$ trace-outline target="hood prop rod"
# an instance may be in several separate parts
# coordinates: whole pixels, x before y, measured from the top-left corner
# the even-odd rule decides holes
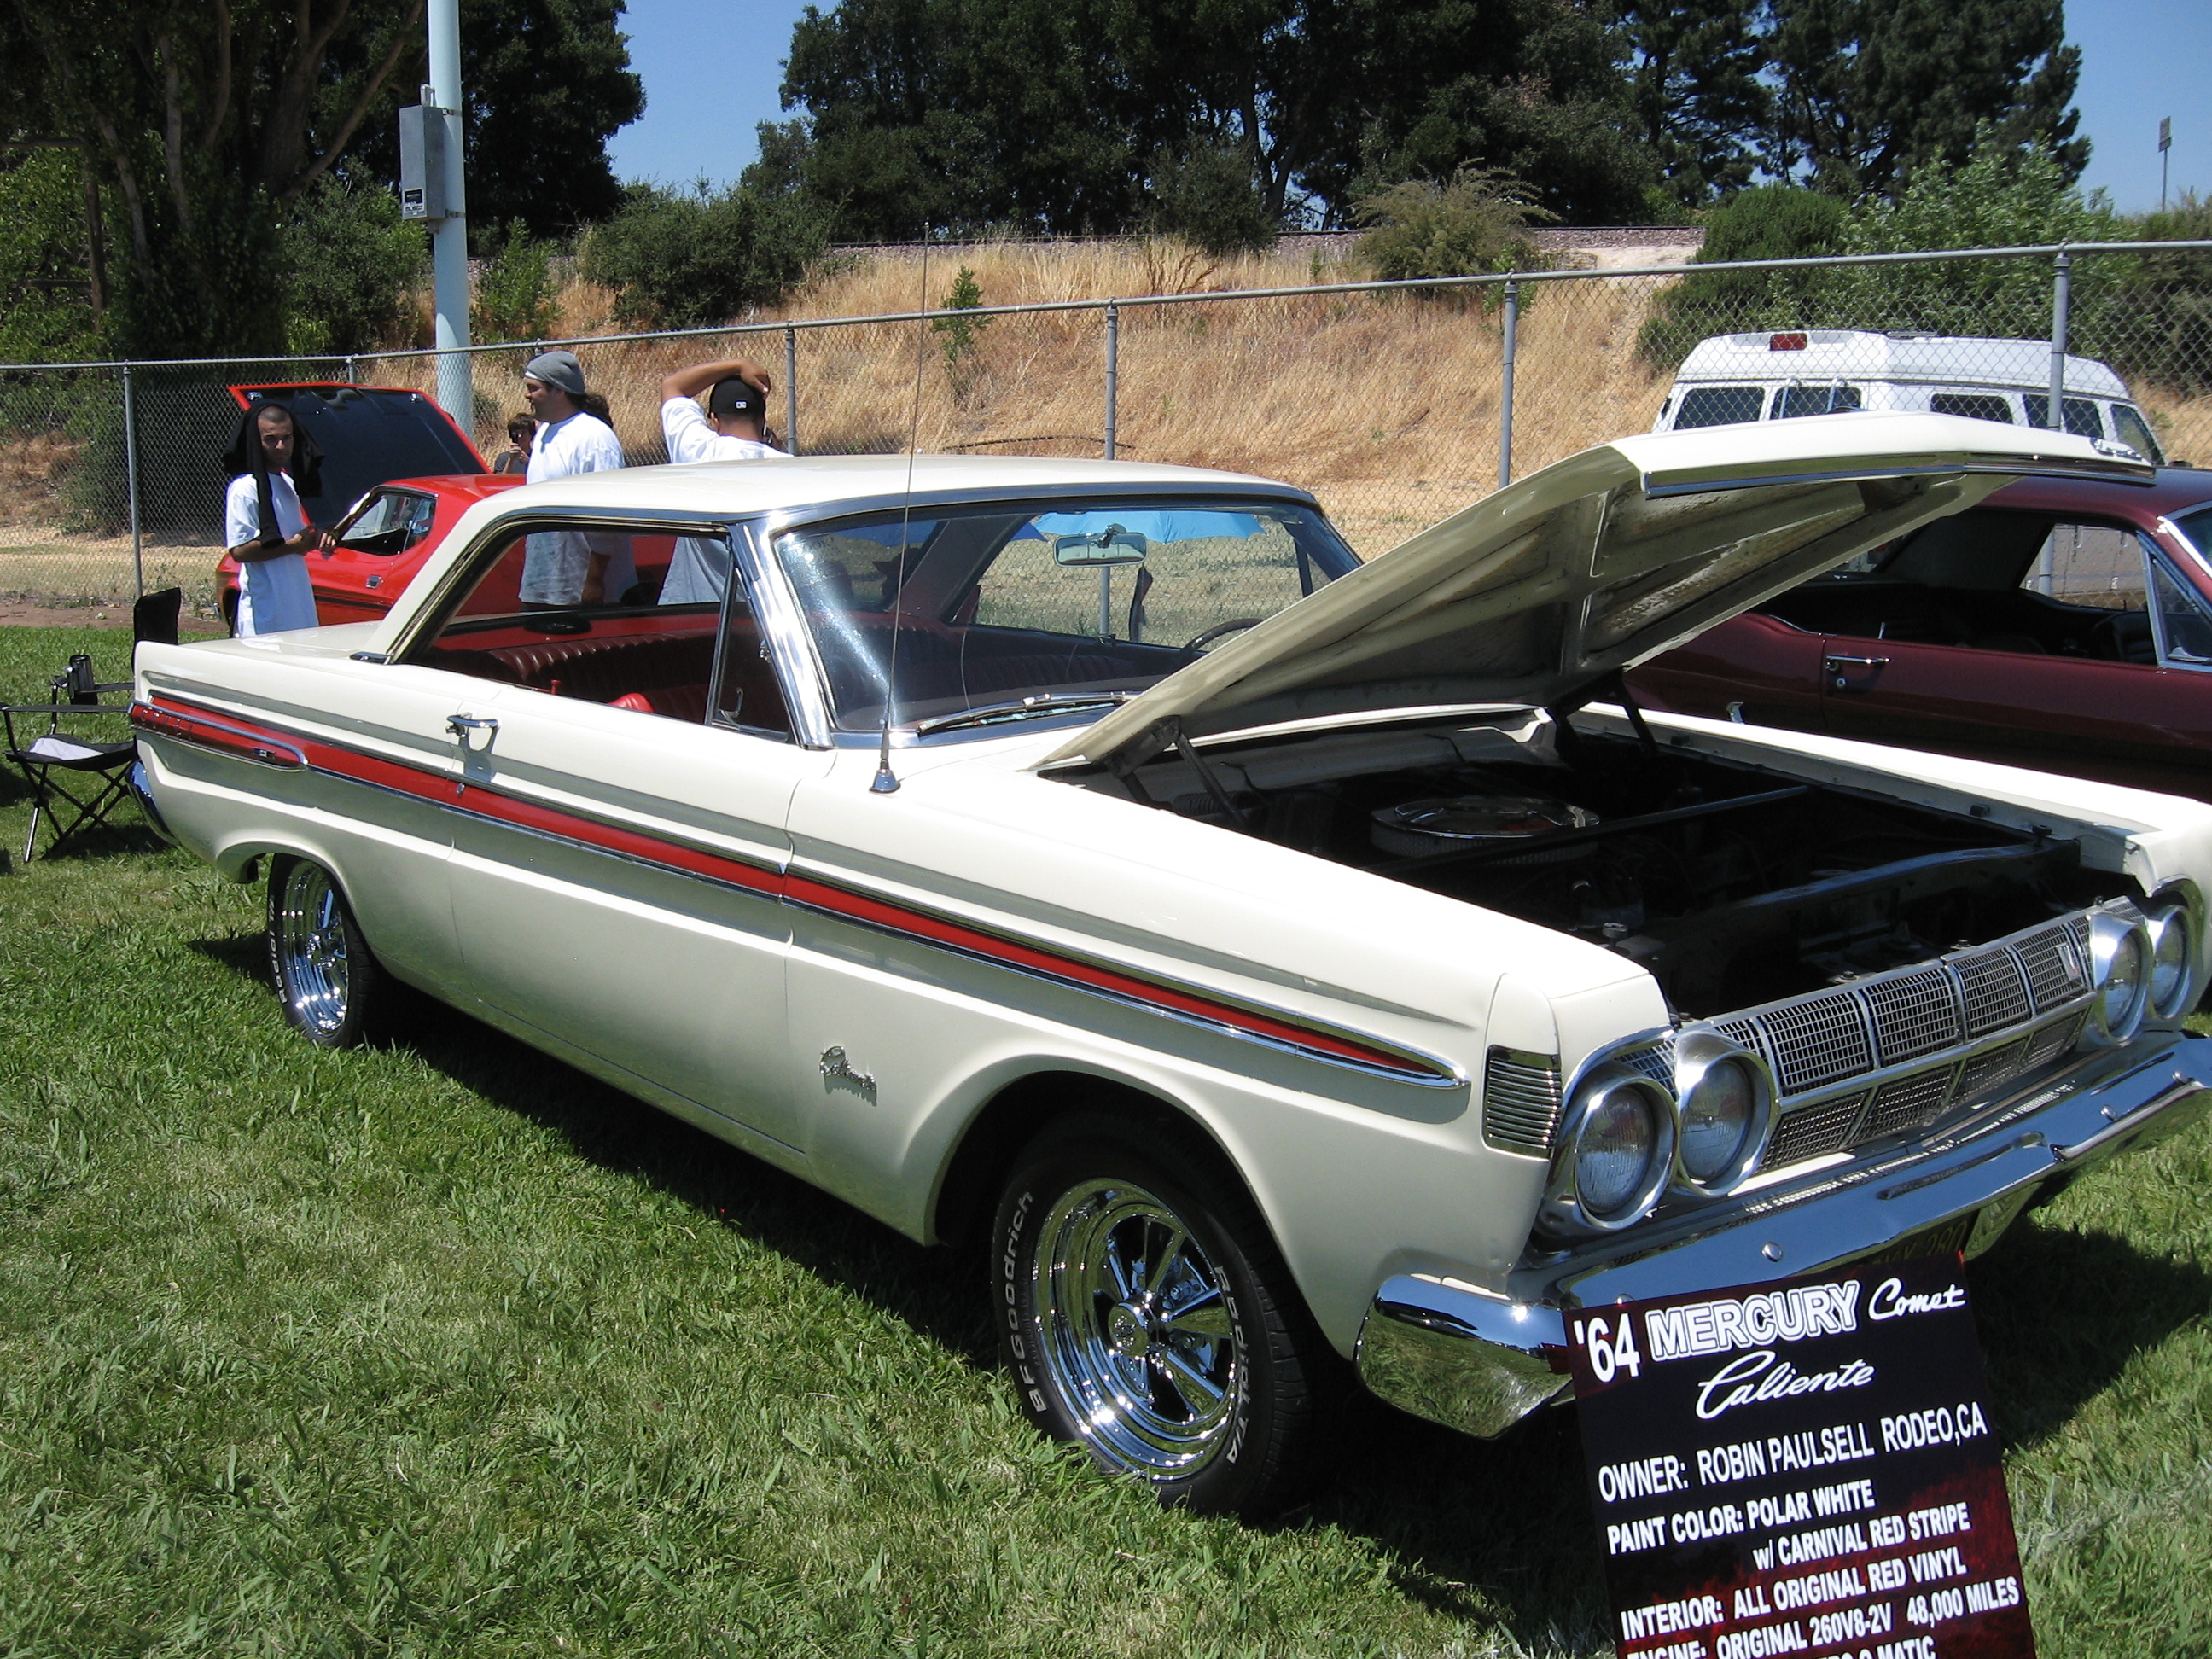
[[[1213,804],[1240,830],[1249,832],[1251,826],[1244,813],[1237,808],[1217,775],[1194,748],[1177,723],[1170,744],[1175,751],[1197,775]]]

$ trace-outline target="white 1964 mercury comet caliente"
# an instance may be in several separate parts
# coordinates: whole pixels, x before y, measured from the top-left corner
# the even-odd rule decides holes
[[[1536,473],[1362,567],[1305,492],[1262,479],[1174,467],[1033,460],[827,459],[619,471],[513,491],[474,507],[384,623],[139,652],[137,694],[147,799],[177,840],[240,881],[266,873],[270,955],[286,1013],[311,1041],[343,1044],[377,1025],[401,980],[700,1125],[926,1242],[984,1236],[1007,1365],[1035,1420],[1180,1503],[1255,1512],[1280,1500],[1311,1462],[1324,1399],[1350,1358],[1368,1388],[1413,1413],[1491,1436],[1564,1390],[1565,1310],[1816,1271],[1879,1253],[1984,1249],[2027,1205],[2118,1150],[2173,1131],[2207,1105],[2212,1044],[2180,1029],[2205,980],[2212,807],[2027,772],[1622,708],[1621,670],[2026,472],[2148,477],[2130,452],[2076,438],[1936,416],[1856,415],[1620,440]],[[532,538],[682,537],[665,588],[607,606],[514,611]]]

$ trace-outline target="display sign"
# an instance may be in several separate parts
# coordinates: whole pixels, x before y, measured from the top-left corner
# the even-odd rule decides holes
[[[2034,1653],[2007,1492],[1960,1257],[1846,1268],[1831,1275],[1571,1312],[1567,1326],[1594,1506],[1614,1605],[1613,1641],[1622,1659],[1759,1659],[1797,1654],[1868,1659],[2021,1659]]]

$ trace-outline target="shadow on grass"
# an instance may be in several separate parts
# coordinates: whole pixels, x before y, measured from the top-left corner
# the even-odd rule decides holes
[[[1582,1450],[1571,1409],[1542,1411],[1495,1443],[1477,1442],[1357,1395],[1344,1409],[1336,1460],[1313,1502],[1285,1519],[1285,1527],[1327,1526],[1368,1540],[1400,1593],[1446,1617],[1500,1626],[1526,1650],[1605,1650],[1610,1622],[1600,1540],[1589,1510]],[[981,1370],[998,1364],[978,1253],[921,1248],[820,1190],[468,1017],[426,1000],[411,1014],[408,1048],[478,1096],[561,1134],[581,1158],[640,1178],[875,1306]],[[2117,1237],[2023,1225],[1972,1268],[1973,1292],[1998,1409],[2013,1444],[2051,1434],[2113,1380],[2130,1358],[2212,1308],[2212,1273],[2146,1255]],[[259,937],[198,940],[192,948],[250,979],[266,980]]]
[[[2033,1445],[2063,1429],[2086,1401],[2112,1384],[2135,1355],[2159,1346],[2180,1328],[2212,1313],[2212,1273],[2197,1265],[2147,1254],[2117,1235],[2022,1223],[1969,1268],[1972,1293],[2001,1431],[2010,1446]]]

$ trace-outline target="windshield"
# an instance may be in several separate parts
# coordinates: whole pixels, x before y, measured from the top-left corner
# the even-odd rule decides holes
[[[1057,712],[1087,696],[1102,707],[1145,688],[1356,566],[1355,556],[1316,511],[1291,502],[1133,499],[1102,506],[1078,502],[884,513],[782,533],[773,545],[817,641],[836,721],[845,730],[873,731],[882,724],[896,618],[896,722],[923,726],[983,708]]]

